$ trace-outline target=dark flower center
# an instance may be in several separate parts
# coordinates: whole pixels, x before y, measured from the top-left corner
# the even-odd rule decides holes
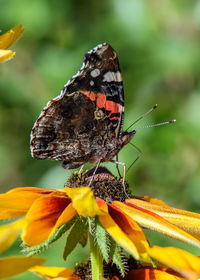
[[[125,182],[125,187],[123,186],[122,181],[113,176],[111,172],[110,172],[104,167],[99,167],[94,175],[95,168],[90,169],[90,170],[83,173],[75,172],[69,179],[66,185],[68,187],[75,188],[83,186],[88,186],[89,184],[94,193],[95,197],[98,197],[104,200],[105,202],[110,203],[115,200],[117,200],[123,202],[127,197],[128,189],[129,185]],[[90,184],[91,180],[92,180],[92,183]]]

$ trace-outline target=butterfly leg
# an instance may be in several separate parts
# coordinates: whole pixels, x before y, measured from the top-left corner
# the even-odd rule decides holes
[[[116,166],[118,173],[120,179],[121,177],[121,176],[118,164],[116,164]],[[118,153],[116,156],[116,160],[118,163]]]
[[[135,163],[142,155],[142,151],[135,145],[130,142],[128,143],[133,146],[139,153],[135,160],[134,160],[128,168],[127,173],[130,169]]]
[[[125,194],[127,195],[125,187],[125,183],[126,171],[126,164],[123,162],[112,160],[109,161],[112,162],[116,164],[117,165],[122,165],[124,170],[124,172],[122,182]]]
[[[91,179],[88,186],[89,188],[92,183],[94,179],[95,173],[96,175],[97,170],[99,167],[101,160],[99,160],[96,166]]]

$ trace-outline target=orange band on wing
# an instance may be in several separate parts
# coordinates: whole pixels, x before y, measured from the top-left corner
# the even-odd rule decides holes
[[[97,107],[100,108],[105,108],[106,111],[110,111],[110,115],[109,113],[108,118],[113,114],[116,113],[116,114],[120,112],[122,106],[119,104],[115,102],[110,100],[106,100],[106,95],[101,93],[95,93],[91,91],[84,91],[80,90],[80,92],[84,94],[86,96],[92,101],[94,101],[96,100]],[[113,120],[117,119],[117,117],[115,116],[109,119]]]
[[[119,118],[116,116],[109,118],[111,120],[117,120]]]
[[[91,101],[95,101],[97,96],[96,93],[95,93],[91,91],[81,91],[80,89],[81,94],[82,93],[90,99]]]
[[[119,113],[120,111],[120,109],[121,105],[115,102],[108,100],[107,102],[106,100],[106,105],[105,109],[108,111],[111,111],[111,114],[115,113]]]
[[[107,101],[106,100],[106,96],[104,94],[98,93],[97,94],[97,98],[96,103],[99,109],[100,108],[105,108],[106,106]]]

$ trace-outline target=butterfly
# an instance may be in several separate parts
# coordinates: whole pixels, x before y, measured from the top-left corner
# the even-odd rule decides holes
[[[34,125],[31,134],[31,153],[33,158],[44,160],[53,160],[62,161],[62,166],[67,169],[72,169],[80,167],[89,162],[98,166],[103,162],[111,161],[124,166],[125,173],[125,164],[113,160],[113,157],[118,155],[119,151],[132,139],[136,132],[135,130],[123,132],[124,108],[124,96],[123,83],[118,60],[117,55],[113,48],[109,44],[105,43],[97,46],[85,54],[83,64],[78,73],[71,78],[64,87],[59,96],[48,102],[47,106],[43,110]]]

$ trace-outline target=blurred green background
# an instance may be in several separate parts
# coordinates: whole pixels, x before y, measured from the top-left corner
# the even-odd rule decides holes
[[[125,118],[124,129],[130,125],[138,117],[157,103],[160,107],[139,123],[137,127],[177,118],[176,124],[155,128],[144,129],[138,131],[132,141],[136,145],[142,150],[143,154],[139,161],[131,168],[127,175],[127,179],[135,195],[146,195],[159,198],[173,206],[199,212],[200,204],[200,81],[200,1],[176,0],[167,0],[163,1],[153,0],[103,0],[99,1],[89,0],[82,1],[74,0],[65,1],[47,0],[0,0],[0,29],[4,32],[20,23],[26,28],[23,37],[11,48],[17,52],[14,59],[0,66],[0,187],[2,193],[13,187],[25,186],[50,187],[54,188],[63,186],[72,171],[67,171],[62,168],[60,163],[48,161],[38,161],[31,158],[29,146],[29,137],[31,129],[41,111],[48,101],[58,95],[63,86],[78,70],[82,64],[84,53],[100,43],[106,42],[112,45],[118,55],[124,82],[125,98]],[[64,238],[48,250],[49,265],[64,265],[73,266],[77,260],[77,256],[83,259],[87,250],[82,254],[78,250],[66,264],[60,259]],[[137,156],[137,152],[131,145],[127,145],[119,155],[119,159],[129,166]],[[169,245],[176,245],[180,247],[190,248],[160,235],[150,234],[152,244]],[[116,168],[111,164],[105,165],[117,176]],[[13,254],[17,245],[5,254]],[[37,279],[37,277],[29,275],[29,279]],[[27,279],[20,276],[11,279]]]

